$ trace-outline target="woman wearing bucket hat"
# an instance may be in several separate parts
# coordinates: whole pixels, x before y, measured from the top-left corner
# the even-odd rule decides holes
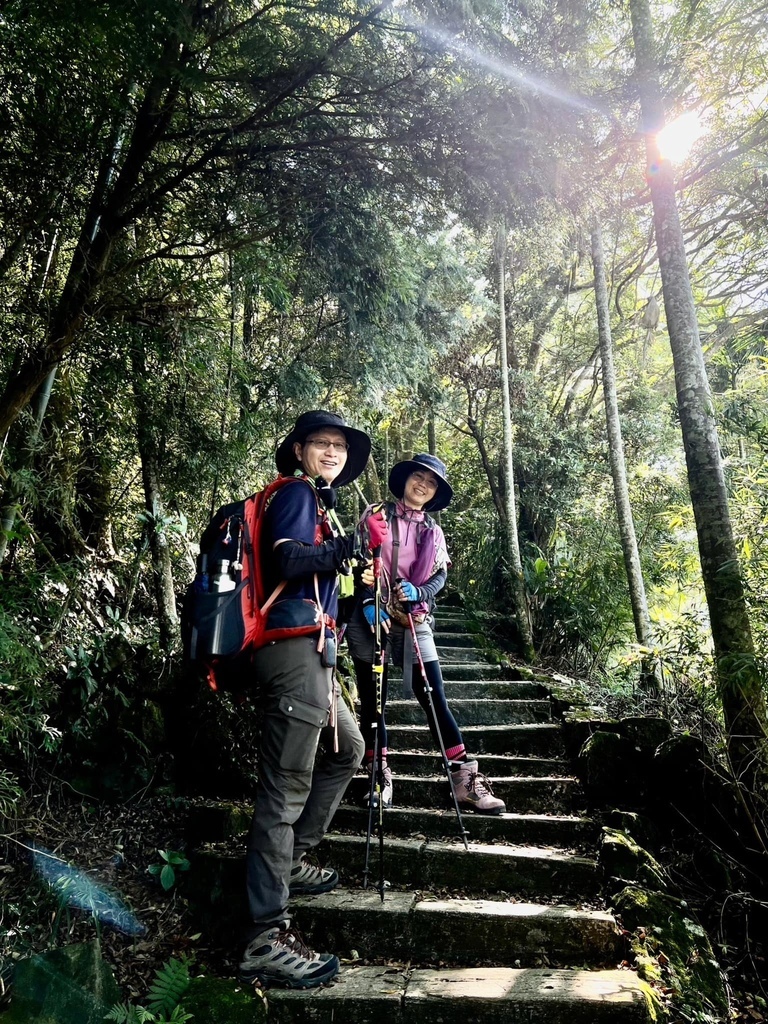
[[[338,598],[338,573],[366,548],[383,542],[387,529],[384,519],[373,517],[364,530],[341,537],[328,514],[335,503],[334,488],[352,481],[363,471],[370,451],[370,439],[334,413],[318,409],[302,414],[276,451],[275,462],[282,477],[295,478],[274,492],[262,520],[259,555],[266,593],[280,594],[267,611],[268,628],[284,630],[285,637],[253,651],[253,667],[263,713],[255,807],[245,858],[250,925],[239,969],[240,979],[297,988],[311,988],[329,982],[340,970],[337,956],[311,951],[291,923],[287,905],[291,895],[329,892],[340,878],[333,868],[319,866],[306,856],[320,841],[364,753],[363,739],[335,681],[335,624]]]
[[[430,730],[437,743],[439,730],[450,766],[459,806],[484,814],[500,814],[506,809],[503,801],[495,797],[485,777],[479,773],[477,760],[469,760],[462,736],[445,696],[442,676],[433,635],[431,613],[435,597],[445,584],[450,563],[443,531],[429,514],[446,508],[453,496],[443,461],[427,453],[397,463],[389,473],[389,489],[397,500],[384,506],[390,531],[382,546],[382,623],[387,630],[390,661],[403,667],[404,687],[411,685],[417,700],[425,712]],[[347,640],[355,667],[361,704],[361,729],[366,744],[365,765],[372,772],[374,743],[373,721],[377,721],[378,738],[384,781],[381,799],[386,808],[393,804],[392,774],[387,762],[387,736],[384,715],[376,716],[376,697],[373,679],[375,603],[372,586],[364,589],[347,630]],[[434,719],[427,690],[418,666],[414,672],[414,653],[407,612],[410,611],[434,705]],[[384,671],[382,708],[386,702],[386,669]]]

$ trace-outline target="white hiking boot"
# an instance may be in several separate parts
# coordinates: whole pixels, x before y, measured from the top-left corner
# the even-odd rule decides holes
[[[458,802],[461,809],[468,809],[477,813],[493,815],[501,814],[506,810],[504,802],[493,795],[490,784],[484,775],[478,773],[478,761],[469,761],[462,764],[460,768],[452,773],[452,778]]]
[[[284,921],[279,925],[258,934],[246,947],[239,967],[238,976],[243,983],[258,981],[266,985],[272,984],[288,988],[312,988],[328,983],[338,974],[340,967],[338,958],[330,953],[318,954],[308,948],[297,930],[290,927],[290,921]]]
[[[317,894],[328,892],[335,888],[339,882],[338,872],[332,868],[324,868],[311,862],[306,854],[302,854],[299,860],[294,863],[291,869],[289,881],[289,891],[290,895]]]

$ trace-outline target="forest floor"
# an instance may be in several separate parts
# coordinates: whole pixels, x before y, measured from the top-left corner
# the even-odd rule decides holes
[[[13,822],[5,822],[0,842],[0,1013],[13,993],[8,966],[21,957],[57,946],[91,940],[100,933],[103,954],[115,975],[123,1000],[141,1004],[158,970],[171,958],[191,957],[196,967],[216,976],[234,977],[240,948],[225,949],[207,945],[182,894],[184,880],[165,891],[150,866],[163,864],[160,850],[184,852],[185,808],[177,801],[156,797],[116,806],[60,797],[56,799],[49,793],[46,799],[28,803],[23,815]],[[734,948],[721,963],[728,977],[733,1003],[731,1023],[768,1021],[765,945],[753,945],[749,951]],[[68,864],[69,894],[83,892],[95,911],[67,908],[45,880],[46,865],[60,867]],[[125,911],[115,910],[115,896]],[[688,1022],[691,1018],[680,1016],[672,1021]],[[109,919],[118,920],[120,927],[111,926]]]
[[[196,966],[221,977],[234,976],[238,949],[210,949],[195,928],[194,919],[182,894],[183,878],[166,891],[150,867],[164,864],[160,851],[183,851],[185,811],[173,801],[160,797],[114,806],[85,801],[55,800],[50,795],[45,802],[29,803],[22,818],[4,825],[2,840],[5,855],[0,862],[0,965],[8,965],[20,957],[62,945],[93,940],[99,934],[105,960],[110,964],[124,1000],[141,1004],[157,971],[171,958],[192,957]],[[66,890],[71,902],[89,903],[93,909],[77,909],[63,905],[65,901],[43,877],[52,865],[60,870],[62,863],[72,868]],[[9,994],[0,994],[0,1011]]]

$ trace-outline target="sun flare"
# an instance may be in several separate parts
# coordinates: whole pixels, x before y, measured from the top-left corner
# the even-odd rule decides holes
[[[673,163],[679,163],[687,157],[695,143],[706,131],[697,113],[690,111],[681,115],[664,126],[656,135],[656,140],[661,158],[666,159]]]

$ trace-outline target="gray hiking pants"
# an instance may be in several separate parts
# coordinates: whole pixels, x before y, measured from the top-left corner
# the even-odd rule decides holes
[[[331,670],[323,667],[316,649],[317,637],[310,636],[278,641],[254,653],[254,668],[261,685],[264,712],[254,814],[247,849],[247,893],[253,936],[287,918],[288,886],[291,864],[322,839],[349,782],[363,759],[363,740],[355,720],[340,695],[338,686],[333,697],[336,723],[330,716],[332,680]]]

